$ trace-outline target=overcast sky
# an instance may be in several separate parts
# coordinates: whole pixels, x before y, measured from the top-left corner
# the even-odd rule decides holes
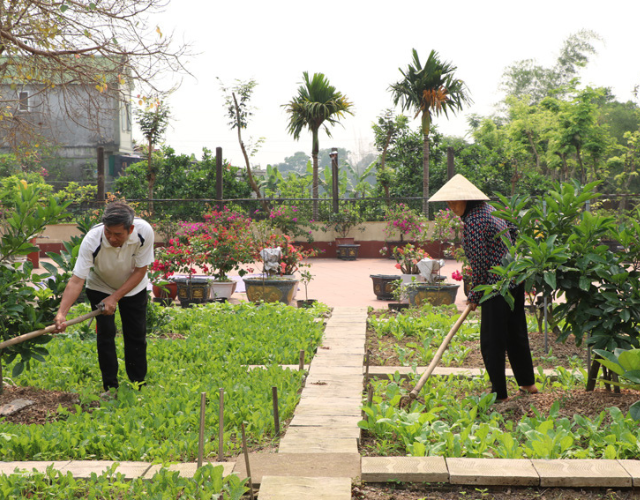
[[[468,132],[467,114],[490,115],[501,98],[499,86],[504,69],[515,61],[531,58],[546,66],[553,65],[565,38],[583,29],[595,31],[603,40],[595,43],[598,52],[582,75],[582,83],[610,87],[620,101],[632,99],[632,88],[640,83],[640,0],[541,0],[524,2],[511,0],[460,0],[453,2],[426,0],[364,1],[342,0],[307,1],[295,0],[256,1],[171,0],[165,13],[157,21],[163,33],[174,31],[175,39],[189,41],[197,54],[185,63],[195,77],[185,77],[179,90],[169,100],[173,118],[165,142],[181,153],[201,155],[202,148],[223,147],[223,156],[237,165],[244,165],[235,132],[229,130],[217,77],[230,86],[236,79],[257,81],[252,102],[256,110],[244,137],[263,137],[267,140],[252,162],[265,168],[300,150],[310,155],[311,135],[304,131],[296,142],[286,132],[288,120],[282,105],[290,101],[302,80],[303,71],[324,73],[331,83],[354,104],[354,114],[332,129],[332,138],[320,135],[320,148],[343,147],[358,155],[370,151],[373,138],[371,125],[382,111],[393,106],[388,86],[401,78],[398,68],[409,65],[412,48],[416,48],[423,62],[432,49],[457,67],[456,76],[465,81],[475,102],[456,117],[438,117],[435,122],[442,133],[463,136]]]

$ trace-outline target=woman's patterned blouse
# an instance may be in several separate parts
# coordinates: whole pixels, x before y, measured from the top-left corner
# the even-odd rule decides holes
[[[463,248],[472,269],[472,288],[479,285],[492,284],[498,282],[498,276],[489,271],[493,266],[501,265],[508,248],[501,240],[502,233],[514,243],[517,235],[517,230],[515,226],[492,215],[494,208],[483,202],[474,208],[462,218],[464,223],[463,240]],[[482,296],[482,292],[471,291],[468,296],[469,302],[478,304]]]

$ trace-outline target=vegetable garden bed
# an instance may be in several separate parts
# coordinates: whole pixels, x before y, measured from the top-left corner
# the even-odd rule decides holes
[[[41,405],[30,413],[23,409],[15,418],[2,420],[0,461],[40,460],[104,460],[172,462],[195,461],[197,454],[200,392],[208,393],[204,456],[214,458],[217,453],[219,387],[225,390],[224,453],[226,457],[236,455],[241,449],[239,435],[241,422],[245,422],[248,442],[254,449],[266,446],[274,439],[272,388],[277,386],[280,418],[284,422],[291,417],[298,400],[303,372],[283,369],[278,365],[298,365],[300,350],[305,350],[308,361],[321,340],[323,325],[314,319],[328,312],[326,307],[299,309],[272,304],[258,306],[244,303],[240,305],[212,304],[192,309],[153,307],[152,321],[155,334],[150,336],[148,348],[149,370],[146,386],[139,392],[123,380],[124,367],[121,362],[121,384],[117,400],[103,401],[96,396],[102,391],[93,331],[85,324],[55,337],[47,346],[50,354],[45,363],[37,363],[13,381],[17,387],[6,387],[1,403],[21,395],[28,398],[38,394]],[[247,365],[265,365],[265,369],[248,370]],[[83,314],[85,306],[75,308],[74,315]],[[118,352],[122,353],[122,338],[118,336]]]
[[[640,392],[624,390],[619,394],[602,389],[592,392],[585,392],[584,350],[571,344],[557,345],[550,334],[550,355],[544,353],[539,341],[532,341],[534,364],[559,369],[556,377],[546,377],[539,367],[537,377],[541,394],[514,398],[506,403],[494,404],[494,395],[487,394],[490,388],[489,378],[431,377],[417,400],[409,409],[401,409],[398,404],[401,396],[413,388],[421,373],[417,373],[408,381],[398,377],[373,382],[374,392],[373,404],[365,410],[368,419],[359,425],[364,429],[360,452],[367,455],[441,455],[447,457],[541,458],[637,458],[640,441],[640,429],[628,414],[628,407],[640,398]],[[453,321],[451,310],[437,310],[427,307],[421,311],[411,310],[408,315],[379,313],[370,318],[366,344],[372,351],[372,364],[393,366],[404,360],[406,365],[427,365]],[[468,321],[458,332],[443,359],[443,366],[483,367],[479,352],[479,324]],[[518,388],[511,378],[509,392],[514,396]],[[531,334],[530,339],[542,339],[542,334]]]

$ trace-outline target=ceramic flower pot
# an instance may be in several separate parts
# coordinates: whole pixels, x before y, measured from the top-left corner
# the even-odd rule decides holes
[[[154,297],[158,298],[169,299],[174,300],[177,296],[177,291],[178,289],[177,284],[173,281],[171,281],[161,286],[154,283],[152,285],[152,290]]]
[[[413,283],[407,287],[407,295],[411,306],[421,307],[423,304],[429,303],[434,306],[454,304],[456,299],[457,292],[460,285],[452,284]]]
[[[182,307],[189,307],[193,304],[199,304],[206,303],[209,299],[209,280],[205,277],[194,277],[190,278],[184,277],[175,278],[177,285],[177,295]]]
[[[378,300],[394,300],[393,291],[395,290],[396,286],[394,282],[399,279],[400,279],[400,275],[370,275],[373,283],[373,290]]]
[[[291,277],[286,277],[261,277],[243,278],[246,290],[248,300],[252,302],[280,302],[289,305],[294,298],[294,292],[297,291],[299,280]]]
[[[237,285],[237,281],[223,281],[213,280],[209,282],[209,297],[211,300],[218,299],[229,299],[236,289]]]
[[[360,245],[358,244],[348,244],[344,245],[338,245],[336,253],[338,259],[345,260],[356,260],[358,257],[358,252]]]

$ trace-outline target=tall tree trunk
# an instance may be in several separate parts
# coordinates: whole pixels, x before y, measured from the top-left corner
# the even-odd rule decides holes
[[[314,220],[318,220],[319,216],[319,207],[318,203],[319,193],[319,171],[318,158],[319,150],[318,129],[314,129],[312,132],[313,141],[312,148],[312,162],[313,166],[312,177],[312,187],[313,207],[313,216]]]
[[[156,178],[156,174],[155,170],[152,165],[152,156],[153,146],[152,141],[153,140],[149,139],[148,146],[148,209],[151,215],[153,215],[154,208],[153,204],[154,188]]]
[[[580,168],[580,172],[581,182],[583,185],[586,184],[586,173],[584,165],[582,159],[580,146],[576,146],[576,156]]]
[[[264,210],[268,212],[268,204],[263,200],[258,186],[253,177],[249,158],[244,144],[241,135],[240,111],[235,94],[236,93],[232,93],[232,95],[236,112],[236,129],[237,127],[238,138],[242,153],[245,160],[246,167],[249,184],[251,188],[256,194],[257,198],[260,200]]]
[[[429,204],[428,200],[429,196],[429,172],[430,156],[429,139],[429,135],[427,131],[423,136],[423,212],[428,218],[429,208]]]
[[[511,179],[511,196],[514,197],[516,185],[520,177],[518,170],[518,164],[517,159],[514,159],[514,172]]]
[[[540,160],[539,155],[537,151],[537,148],[533,139],[532,135],[530,131],[525,131],[525,133],[529,141],[532,152],[534,156],[536,165],[536,169],[540,172],[541,171],[540,164]]]
[[[386,158],[387,152],[393,133],[393,128],[388,133],[382,153],[381,158],[381,171],[384,171],[386,167]],[[385,197],[387,201],[387,207],[390,202],[390,190],[388,184],[384,184],[383,187],[385,193]]]

